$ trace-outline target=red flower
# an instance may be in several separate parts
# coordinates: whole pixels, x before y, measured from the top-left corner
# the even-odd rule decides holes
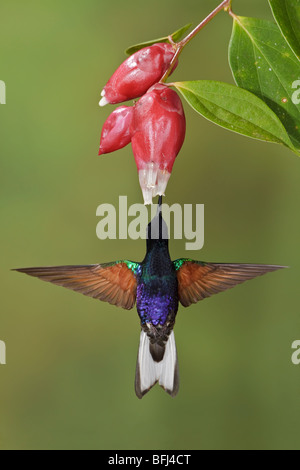
[[[131,139],[130,130],[133,112],[133,108],[126,106],[120,106],[111,113],[105,122],[102,129],[100,144],[99,155],[111,152],[120,149],[129,144]]]
[[[122,102],[142,96],[153,85],[160,80],[168,68],[175,53],[175,50],[171,44],[165,43],[159,43],[139,50],[122,63],[114,73],[105,86],[101,94],[102,98],[99,104],[103,106],[109,103],[113,104]],[[177,67],[177,62],[173,68],[173,70]]]
[[[173,166],[175,159],[184,143],[186,125],[184,112],[181,101],[177,93],[165,85],[161,84],[156,84],[135,104],[134,109],[131,126],[131,141],[133,151],[139,174],[139,179],[144,198],[145,204],[151,204],[154,196],[164,194]]]

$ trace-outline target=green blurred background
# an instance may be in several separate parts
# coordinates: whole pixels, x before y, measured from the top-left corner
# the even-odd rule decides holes
[[[97,157],[101,126],[113,108],[98,108],[100,93],[106,81],[125,56],[123,50],[131,44],[168,34],[189,22],[197,23],[217,5],[216,0],[153,0],[147,3],[134,0],[85,0],[1,1],[0,56],[0,77],[7,85],[7,104],[0,107],[1,133],[0,215],[1,219],[1,265],[0,337],[7,345],[7,366],[0,366],[0,449],[77,449],[286,449],[299,448],[300,394],[300,367],[291,363],[291,343],[300,337],[299,246],[300,160],[284,147],[251,140],[224,130],[203,119],[186,106],[187,137],[169,183],[166,203],[205,203],[205,245],[201,252],[185,252],[185,240],[170,242],[172,258],[187,256],[208,261],[268,263],[290,265],[291,269],[270,274],[179,312],[175,330],[180,365],[181,383],[179,395],[173,400],[157,386],[141,402],[135,397],[133,386],[140,327],[135,309],[127,312],[71,292],[10,271],[14,267],[105,262],[122,258],[141,260],[145,252],[145,241],[117,240],[99,241],[96,236],[96,207],[103,202],[118,205],[118,195],[127,195],[129,204],[143,202],[130,146],[103,158]],[[233,83],[227,60],[227,48],[232,26],[230,18],[222,12],[185,50],[172,80],[213,79]],[[233,7],[238,14],[272,19],[267,0],[234,0]]]

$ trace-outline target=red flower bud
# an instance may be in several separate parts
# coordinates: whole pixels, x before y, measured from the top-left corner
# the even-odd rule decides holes
[[[99,155],[115,151],[122,148],[128,144],[131,140],[130,129],[132,119],[133,111],[133,107],[124,106],[120,106],[111,113],[105,122],[102,129],[100,144]]]
[[[181,101],[177,93],[165,85],[161,84],[156,84],[135,104],[134,109],[131,127],[131,141],[133,151],[139,174],[140,185],[143,193],[145,204],[152,204],[152,197],[164,194],[173,166],[175,159],[181,148],[184,141],[186,128],[184,112]]]
[[[175,50],[171,44],[165,43],[159,43],[139,50],[122,63],[109,80],[101,93],[102,98],[99,103],[101,107],[108,103],[113,104],[122,102],[142,96],[154,84],[159,81],[168,68],[175,53]],[[175,70],[177,63],[176,63],[171,71]]]

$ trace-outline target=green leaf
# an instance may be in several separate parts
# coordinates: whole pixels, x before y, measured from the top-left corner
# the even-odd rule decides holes
[[[190,24],[187,24],[175,32],[171,34],[171,36],[174,42],[178,42],[179,41],[183,38],[185,33],[189,30],[192,25],[192,23],[188,23]]]
[[[283,35],[293,51],[300,61],[300,0],[269,0],[270,5],[275,19]]]
[[[295,150],[283,125],[275,114],[260,98],[249,92],[235,86],[220,82],[203,80],[199,81],[176,82],[171,84],[179,90],[191,107],[204,117],[222,127],[232,131],[255,139],[283,144],[292,149]]]
[[[284,39],[279,29],[275,23],[259,19],[240,17],[235,17],[229,49],[229,58],[231,69],[237,85],[255,94],[266,102],[282,122],[295,146],[300,150],[300,105],[299,94],[300,64],[296,57]]]
[[[147,47],[157,43],[165,43],[169,42],[168,36],[160,38],[159,38],[131,46],[124,52],[128,55],[131,55],[141,49],[145,47]],[[186,31],[191,27],[192,23],[189,23],[181,28],[170,35],[175,43],[179,41],[183,38]]]

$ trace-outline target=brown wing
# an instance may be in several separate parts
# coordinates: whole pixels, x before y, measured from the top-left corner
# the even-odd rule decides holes
[[[121,307],[125,309],[132,309],[136,300],[137,281],[133,271],[127,266],[126,262],[119,262],[100,265],[73,266],[44,267],[19,269],[15,270],[46,281],[59,285],[99,300],[108,302],[113,305]]]
[[[177,270],[179,297],[181,304],[185,307],[218,293],[222,292],[246,281],[273,271],[284,268],[283,266],[244,264],[226,264],[206,263],[183,259],[174,261],[174,265]]]

